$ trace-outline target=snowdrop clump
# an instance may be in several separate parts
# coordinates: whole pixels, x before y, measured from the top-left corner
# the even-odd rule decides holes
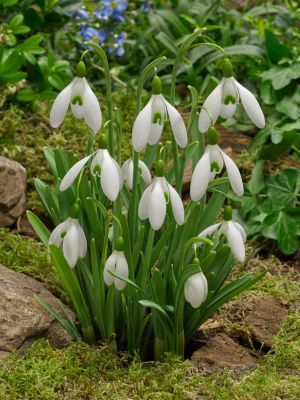
[[[192,97],[191,114],[187,125],[174,105],[175,82],[172,77],[170,99],[163,89],[162,82],[156,74],[156,65],[164,61],[164,57],[155,60],[142,72],[138,85],[137,104],[141,104],[141,89],[152,75],[152,93],[144,108],[139,107],[132,129],[133,154],[121,166],[121,128],[112,103],[110,73],[106,56],[102,48],[89,41],[87,48],[98,56],[103,65],[107,94],[107,107],[109,119],[103,127],[100,106],[85,77],[86,70],[82,60],[77,67],[77,76],[57,97],[52,107],[50,119],[52,127],[58,127],[62,122],[70,105],[75,118],[84,118],[91,130],[88,155],[77,162],[64,151],[47,151],[47,159],[56,173],[57,187],[51,190],[46,184],[36,186],[51,219],[57,224],[51,235],[41,221],[30,212],[27,216],[43,242],[48,246],[52,259],[62,278],[80,321],[80,329],[65,316],[55,316],[75,339],[81,337],[88,342],[106,341],[116,348],[125,340],[131,353],[138,351],[142,356],[151,345],[154,357],[159,360],[168,350],[183,356],[185,346],[198,328],[213,312],[216,304],[221,305],[256,282],[261,276],[246,276],[228,284],[226,280],[234,264],[231,260],[244,261],[246,234],[242,226],[233,220],[230,202],[224,207],[223,219],[216,223],[230,187],[239,196],[243,196],[243,182],[238,168],[234,162],[219,146],[219,134],[214,126],[219,115],[229,117],[233,115],[240,99],[248,115],[258,127],[264,126],[264,117],[255,97],[233,78],[231,62],[225,57],[223,72],[224,78],[204,102],[200,112],[198,128],[193,122],[198,109],[198,93],[191,87]],[[194,164],[189,194],[182,191],[185,168],[190,161]],[[170,121],[172,149],[162,135],[165,124]],[[200,34],[196,30],[181,46],[189,46]],[[171,72],[175,78],[181,58],[181,52]]]

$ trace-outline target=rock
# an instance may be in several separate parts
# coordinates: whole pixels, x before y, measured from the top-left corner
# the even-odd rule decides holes
[[[243,372],[256,367],[256,359],[245,349],[224,333],[217,333],[214,337],[210,338],[204,346],[194,352],[191,358],[193,363],[204,372],[211,373],[219,369],[228,368],[238,372]]]
[[[0,156],[0,226],[9,226],[16,222],[16,221],[24,212],[26,208],[26,171],[24,167],[18,163],[5,157]]]
[[[279,327],[284,318],[287,316],[288,311],[284,308],[282,306],[278,300],[271,296],[266,296],[254,300],[249,310],[246,314],[244,322],[253,339],[257,342],[264,346],[271,348],[273,345],[273,339],[275,335],[279,332]]]
[[[62,347],[68,345],[73,340],[70,336],[60,325],[37,301],[33,295],[37,295],[49,304],[57,311],[59,311],[58,305],[60,301],[54,296],[39,282],[21,273],[15,272],[0,264],[0,354],[28,346],[34,339],[44,337],[48,339],[52,345]],[[69,316],[74,320],[74,313],[66,307],[65,308]]]

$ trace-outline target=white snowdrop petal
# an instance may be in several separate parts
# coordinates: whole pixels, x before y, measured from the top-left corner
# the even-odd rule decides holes
[[[190,196],[193,201],[197,201],[201,199],[204,195],[207,189],[208,184],[210,179],[210,156],[209,151],[206,151],[197,164],[193,172],[191,180],[190,189]]]
[[[62,239],[61,235],[65,232],[66,232],[69,226],[68,220],[66,220],[58,225],[52,232],[49,238],[48,244],[53,244],[58,247],[60,247],[63,239]]]
[[[225,105],[227,104],[222,104],[220,109],[220,113],[221,117],[225,118],[225,119],[229,118],[233,116],[236,110],[237,105],[235,104],[231,104]]]
[[[193,308],[197,308],[200,307],[201,303],[203,302],[204,294],[203,281],[202,283],[201,273],[197,273],[193,275],[187,280],[187,281],[185,285],[185,296],[186,300],[190,303]]]
[[[220,113],[222,97],[222,88],[224,81],[224,77],[214,90],[210,94],[204,102],[203,106],[209,111],[212,117],[214,123],[216,122]],[[198,125],[200,132],[205,133],[211,125],[211,120],[209,115],[205,109],[201,109],[200,115],[199,116]]]
[[[131,159],[127,159],[123,164],[121,168],[121,173],[122,183],[124,183],[127,179],[127,172],[128,166],[131,161]]]
[[[166,202],[163,189],[160,180],[157,180],[154,185],[152,191],[150,195],[148,210],[149,219],[150,223],[154,230],[160,229],[164,222],[166,214]]]
[[[201,276],[203,287],[203,301],[205,301],[207,297],[208,291],[208,285],[207,280],[204,274],[202,273],[201,272]]]
[[[233,223],[240,233],[242,237],[244,243],[246,242],[247,238],[246,232],[245,231],[242,225],[237,222],[232,221]]]
[[[243,182],[241,176],[240,172],[233,160],[222,151],[221,151],[225,164],[231,186],[234,192],[239,196],[243,196],[244,192]]]
[[[176,221],[181,226],[184,222],[184,207],[181,199],[176,190],[169,184],[167,184],[170,197],[171,204],[174,217]]]
[[[224,164],[222,155],[218,146],[214,145],[208,145],[207,148],[209,150],[210,158],[210,164],[215,163],[217,163],[219,167],[219,170],[215,172],[217,173],[220,173],[223,168],[223,166]],[[211,181],[211,176],[210,179]],[[212,175],[212,172],[211,173]]]
[[[98,132],[101,127],[102,121],[102,115],[100,106],[97,98],[84,77],[83,80],[84,85],[83,106],[83,115],[88,126],[96,133]]]
[[[146,188],[142,195],[139,203],[138,214],[139,218],[142,220],[144,220],[148,218],[149,203],[152,190],[153,186],[153,184]]]
[[[143,161],[139,160],[139,167],[141,170],[141,176],[146,184],[146,185],[150,185],[151,183],[151,174],[147,166]]]
[[[132,190],[133,182],[133,178],[134,168],[133,163],[134,162],[130,161],[127,166],[126,177],[126,182],[130,190]]]
[[[185,125],[182,117],[176,108],[174,107],[164,99],[167,109],[170,122],[173,134],[177,143],[181,148],[185,148],[187,144],[188,140],[186,127]]]
[[[128,268],[128,264],[125,257],[123,252],[118,252],[118,254],[116,260],[116,266],[115,273],[123,277],[124,278],[128,278],[129,273]],[[121,291],[122,290],[126,287],[127,283],[115,277],[114,282],[115,286],[117,290]]]
[[[235,79],[235,83],[238,89],[239,94],[244,108],[251,121],[259,128],[264,128],[265,126],[265,118],[262,110],[255,96],[247,89],[243,86],[237,81]]]
[[[155,123],[156,124],[151,123],[148,139],[148,143],[151,145],[157,144],[159,142],[164,126],[164,125],[162,122],[161,124]]]
[[[152,106],[153,96],[152,96],[146,106],[141,110],[136,119],[133,126],[132,133],[132,140],[133,146],[135,151],[139,152],[145,148],[147,143],[150,131],[151,124]]]
[[[114,273],[115,273],[116,265],[117,253],[115,250],[109,257],[106,262],[104,267],[103,278],[106,285],[109,286],[113,284],[115,279],[115,277],[108,272],[109,270]]]
[[[77,229],[75,224],[73,223],[72,222],[63,240],[63,253],[71,268],[75,267],[76,264],[78,259],[79,251],[79,237]]]
[[[57,128],[63,121],[67,112],[70,103],[72,91],[73,81],[61,91],[56,98],[52,106],[50,114],[50,124],[53,128]]]
[[[77,227],[79,239],[79,258],[83,258],[86,256],[87,250],[87,243],[85,235],[83,230],[81,226],[80,227],[78,220],[77,223]]]
[[[198,237],[206,237],[212,235],[217,229],[221,224],[222,223],[216,223],[206,228],[198,234]],[[202,245],[201,241],[200,243],[199,241],[197,244],[198,247]]]
[[[96,151],[96,152],[91,163],[90,169],[93,176],[98,175],[100,175],[100,171],[102,166],[103,158],[103,151],[104,150],[100,149]]]
[[[240,232],[236,227],[233,222],[229,221],[228,223],[227,232],[227,237],[228,243],[231,249],[234,256],[236,257],[238,261],[243,262],[245,258],[245,249],[244,245],[243,238]]]
[[[82,119],[84,117],[84,113],[83,108],[81,105],[77,104],[72,104],[71,102],[71,108],[73,115],[76,119]]]
[[[76,163],[73,165],[64,177],[60,185],[60,191],[64,191],[68,189],[73,183],[85,165],[92,156],[93,155],[89,155]]]
[[[107,150],[103,150],[103,159],[101,171],[101,186],[104,193],[111,201],[115,201],[118,195],[120,188],[120,175],[118,169],[112,159]]]

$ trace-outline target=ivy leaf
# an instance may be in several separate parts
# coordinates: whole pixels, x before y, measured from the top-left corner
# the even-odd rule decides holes
[[[272,68],[269,70],[262,73],[261,76],[263,81],[271,81],[272,85],[275,90],[279,90],[287,86],[293,80],[297,80],[300,76],[300,62],[296,63],[291,66],[283,67],[276,67]]]
[[[272,31],[266,29],[265,31],[266,47],[267,53],[271,61],[272,62],[276,63],[284,57],[289,58],[291,57],[291,52],[289,48],[283,44],[279,42],[279,41]]]
[[[275,176],[270,176],[266,178],[266,182],[267,194],[274,204],[278,204],[286,206],[293,201],[297,199],[297,195],[299,191],[300,187],[300,170],[293,168],[286,168],[279,173]]]
[[[294,219],[285,212],[281,210],[280,211],[276,210],[268,216],[267,216],[263,222],[262,234],[267,237],[278,241],[278,246],[281,252],[287,255],[293,254],[299,247],[299,241],[297,235],[297,224]]]

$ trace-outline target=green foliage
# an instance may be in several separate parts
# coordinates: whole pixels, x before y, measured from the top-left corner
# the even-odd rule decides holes
[[[293,168],[288,168],[284,169],[274,176],[263,177],[263,170],[264,164],[261,160],[255,167],[252,177],[247,186],[248,191],[245,196],[241,199],[232,194],[231,198],[240,205],[239,214],[249,236],[262,236],[277,241],[279,249],[282,253],[289,255],[294,253],[299,249],[300,226],[300,170]]]

